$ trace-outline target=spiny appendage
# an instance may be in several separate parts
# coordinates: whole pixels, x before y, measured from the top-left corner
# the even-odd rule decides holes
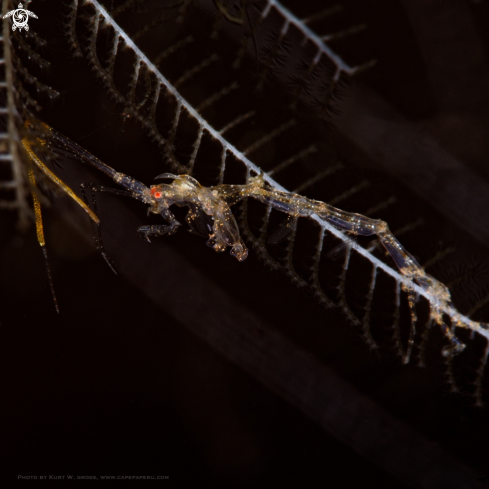
[[[257,238],[251,230],[248,224],[248,211],[247,200],[243,199],[241,206],[240,219],[239,219],[243,237],[253,248],[262,261],[272,270],[284,270],[283,264],[279,263],[269,252],[266,246],[266,237],[267,227],[272,207],[268,205],[266,214],[263,219],[263,224],[260,231],[260,236]],[[292,282],[300,286],[307,286],[316,299],[326,308],[331,308],[336,306],[332,300],[327,296],[320,283],[319,278],[319,264],[324,236],[323,232],[319,240],[316,254],[317,258],[311,268],[311,275],[309,280],[305,280],[295,269],[293,266],[288,267],[287,273]],[[250,177],[250,173],[248,169],[247,176],[247,180],[254,186],[263,184],[263,179],[260,177]],[[288,255],[289,266],[292,262],[291,257],[292,253],[293,239],[289,236]],[[226,190],[223,195],[226,199],[229,194]],[[221,185],[219,187],[225,189],[229,186]]]
[[[412,287],[402,284],[403,291],[407,293],[408,297],[408,301],[410,313],[410,327],[408,341],[406,349],[403,356],[403,363],[405,364],[409,363],[410,358],[412,350],[414,343],[414,339],[416,332],[417,315],[416,308],[416,299],[414,291]]]
[[[292,25],[302,33],[304,41],[310,41],[316,48],[316,54],[312,64],[317,64],[323,55],[329,58],[336,66],[335,79],[339,78],[342,72],[349,75],[354,74],[360,67],[351,67],[338,56],[327,44],[324,39],[317,35],[307,24],[313,20],[312,18],[300,19],[294,15],[291,11],[282,6],[281,3],[275,0],[268,0],[261,13],[260,22],[267,17],[272,9],[280,14],[284,20],[281,32],[282,37],[286,35]],[[335,10],[322,11],[324,15],[334,13]]]
[[[284,270],[283,264],[279,263],[270,253],[265,245],[266,241],[262,236],[257,238],[249,226],[248,221],[248,210],[247,201],[243,199],[240,209],[240,213],[239,222],[242,235],[265,265],[272,270]],[[287,274],[292,282],[301,286],[304,284],[311,292],[318,302],[326,308],[333,308],[337,306],[323,289],[319,281],[318,270],[314,265],[311,269],[311,276],[310,280],[306,280],[293,268],[287,270]],[[267,220],[264,227],[266,230]]]
[[[367,301],[364,308],[366,310],[362,319],[362,328],[363,336],[364,340],[371,350],[374,350],[378,348],[378,346],[374,339],[370,329],[370,319],[371,307],[378,273],[378,269],[374,266],[372,270],[371,278],[367,295]]]
[[[375,65],[375,59],[355,67],[350,66],[329,46],[327,42],[347,37],[363,30],[364,25],[358,26],[333,34],[320,36],[307,24],[337,12],[338,8],[329,8],[307,18],[300,19],[292,12],[281,5],[278,1],[268,0],[260,14],[243,41],[245,47],[273,10],[273,19],[280,15],[282,22],[281,26],[277,26],[276,31],[269,39],[265,49],[261,49],[261,60],[262,68],[259,81],[258,88],[262,86],[268,73],[282,74],[288,77],[287,85],[291,88],[293,93],[294,105],[300,100],[307,101],[317,108],[320,114],[324,116],[330,112],[339,92],[347,79]],[[288,63],[291,58],[288,52],[293,44],[297,55],[297,43],[295,39],[298,30],[303,37],[299,49],[304,49],[297,58],[302,60],[292,68]],[[235,63],[239,64],[244,52],[242,47]],[[294,42],[289,42],[292,31],[294,35]]]
[[[339,307],[351,324],[359,326],[363,332],[363,338],[372,351],[378,348],[370,330],[370,302],[372,301],[377,273],[374,269],[364,316],[360,320],[351,309],[346,299],[346,274],[348,270],[351,253],[351,246],[347,248],[337,290],[335,302],[328,296],[321,285],[319,279],[319,265],[321,258],[325,229],[321,227],[314,261],[311,270],[311,274],[308,280],[299,275],[292,265],[291,256],[293,241],[293,236],[289,238],[285,263],[287,272],[292,281],[300,285],[306,285],[318,300],[326,307]],[[313,214],[313,201],[297,195],[272,189],[263,189],[264,183],[262,177],[258,176],[249,178],[249,184],[243,191],[244,195],[254,198],[268,204],[268,211],[264,218],[264,223],[261,230],[261,237],[256,238],[250,229],[247,222],[247,209],[246,200],[243,204],[240,223],[243,230],[243,234],[247,241],[251,243],[254,249],[270,268],[284,270],[284,263],[278,263],[270,254],[265,245],[265,232],[272,207],[295,216],[304,216]],[[229,189],[223,195],[229,195]],[[319,204],[316,200],[315,204]]]
[[[482,395],[482,382],[485,368],[489,354],[489,340],[486,344],[484,351],[478,367],[476,371],[476,376],[474,382],[474,396],[477,406],[481,407],[483,406]]]
[[[184,110],[190,118],[197,118],[190,106],[181,97],[176,90],[161,74],[157,69],[101,7],[98,2],[91,0],[82,0],[80,4],[92,5],[96,11],[94,15],[83,16],[84,21],[89,29],[90,33],[86,42],[82,43],[78,40],[75,23],[71,22],[69,28],[70,38],[91,65],[96,76],[100,79],[111,98],[117,103],[125,107],[125,113],[136,119],[147,132],[148,136],[161,148],[168,162],[174,170],[181,174],[192,170],[180,164],[175,155],[175,138]],[[132,67],[132,76],[126,93],[118,87],[114,79],[114,68],[116,57],[123,50],[133,50],[136,60]],[[155,115],[157,106],[165,98],[173,100],[176,106],[168,134],[163,134],[156,123]],[[113,44],[107,68],[100,60],[96,48],[98,39],[102,30],[109,25],[113,28]],[[136,87],[144,85],[144,95],[138,99]],[[201,137],[205,129],[201,119],[196,119],[200,129],[199,133]],[[78,6],[75,2],[73,6],[73,15],[75,20],[79,15]],[[197,151],[201,141],[197,141],[195,147]],[[189,3],[183,2],[184,6]],[[150,80],[154,76],[155,80]]]

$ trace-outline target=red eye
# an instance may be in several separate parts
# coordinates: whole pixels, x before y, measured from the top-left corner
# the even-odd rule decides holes
[[[161,198],[162,196],[162,192],[156,189],[157,188],[152,188],[151,191],[151,195],[157,199]]]

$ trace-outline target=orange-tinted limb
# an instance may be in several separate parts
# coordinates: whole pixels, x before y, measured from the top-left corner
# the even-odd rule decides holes
[[[37,238],[43,252],[45,262],[47,271],[48,279],[53,299],[57,313],[59,314],[59,309],[54,287],[46,249],[45,242],[40,202],[36,192],[36,182],[33,170],[31,168],[28,172],[29,177],[32,187],[31,195],[32,195],[35,217]]]
[[[94,223],[99,224],[100,220],[94,212],[75,194],[69,186],[68,186],[60,179],[50,170],[46,166],[39,158],[32,149],[31,144],[26,138],[22,138],[22,143],[24,147],[30,158],[43,173],[54,183],[59,187],[73,200],[88,214],[90,218]]]
[[[29,168],[28,174],[32,189],[31,194],[32,194],[36,226],[37,238],[43,252],[51,291],[56,310],[59,314],[59,309],[52,278],[45,242],[40,202],[36,190],[36,180],[33,170]],[[68,195],[88,214],[92,221],[98,225],[100,222],[96,214],[60,179],[51,171],[49,170],[34,152],[28,139],[24,137],[22,143],[25,150],[33,163],[54,183],[59,187]]]

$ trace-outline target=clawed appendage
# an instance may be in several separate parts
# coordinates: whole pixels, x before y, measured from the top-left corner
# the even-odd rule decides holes
[[[231,247],[230,254],[241,262],[247,258],[248,250],[243,242],[231,207],[245,198],[252,198],[288,215],[287,223],[292,218],[316,216],[335,228],[351,236],[376,236],[392,258],[403,278],[401,285],[408,295],[408,300],[411,311],[411,330],[403,361],[408,362],[415,339],[416,307],[415,287],[419,287],[430,302],[431,319],[440,326],[450,344],[443,349],[443,354],[448,357],[461,352],[466,346],[455,336],[455,328],[468,328],[481,334],[489,341],[489,325],[473,321],[462,315],[453,306],[448,288],[436,279],[425,272],[413,256],[409,254],[391,232],[384,221],[340,210],[328,204],[274,188],[267,184],[263,175],[250,177],[248,183],[240,185],[219,185],[212,187],[204,187],[194,178],[189,175],[162,174],[155,178],[170,181],[148,187],[134,178],[118,172],[45,124],[40,123],[47,137],[37,142],[64,156],[70,156],[103,172],[124,189],[116,189],[88,184],[82,185],[82,192],[86,203],[81,202],[36,156],[29,141],[23,141],[26,150],[34,163],[77,202],[90,215],[97,247],[113,270],[112,264],[104,250],[96,209],[95,192],[108,192],[136,199],[149,206],[148,213],[159,214],[168,224],[140,226],[137,231],[142,238],[149,242],[151,236],[166,236],[174,234],[181,225],[170,210],[172,205],[188,207],[186,221],[191,231],[207,238],[207,245],[220,253]],[[273,239],[280,240],[288,234],[287,228],[276,232]],[[93,211],[89,208],[86,192],[87,188],[92,195]],[[444,314],[450,315],[451,327],[447,326],[442,318]]]
[[[424,271],[413,256],[407,252],[397,239],[393,236],[385,222],[340,210],[323,202],[317,201],[295,194],[268,187],[262,175],[251,177],[248,183],[243,185],[220,185],[208,188],[201,186],[196,179],[188,175],[177,175],[165,173],[156,178],[169,179],[173,182],[143,188],[139,182],[133,181],[126,176],[113,179],[128,189],[138,189],[135,197],[149,205],[149,212],[162,215],[171,225],[164,227],[164,232],[150,231],[154,235],[171,234],[176,231],[175,218],[169,209],[173,204],[190,207],[186,220],[192,230],[198,234],[204,234],[207,226],[209,236],[207,245],[219,252],[223,252],[227,247],[231,247],[231,254],[241,261],[247,258],[248,251],[241,239],[238,227],[230,207],[245,198],[253,198],[293,217],[307,217],[315,214],[335,227],[352,235],[370,236],[375,234],[395,262],[400,272],[410,284],[416,283],[431,296],[432,317],[441,327],[450,344],[443,349],[443,355],[448,356],[460,353],[465,347],[443,320],[443,310],[453,309],[450,293],[447,287]],[[416,317],[413,286],[406,286],[412,315],[412,327],[405,362],[409,362],[409,356],[414,342]],[[467,327],[467,323],[457,319],[453,327]]]
[[[137,231],[140,237],[150,243],[151,243],[150,236],[169,236],[176,233],[180,224],[181,223],[177,223],[173,225],[152,225],[142,226],[137,229]]]

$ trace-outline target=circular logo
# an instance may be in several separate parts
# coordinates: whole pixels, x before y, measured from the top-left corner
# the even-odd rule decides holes
[[[34,13],[28,10],[24,9],[22,3],[19,2],[18,9],[10,11],[2,17],[5,18],[12,17],[13,24],[12,29],[14,32],[17,28],[20,30],[25,29],[27,32],[29,29],[28,23],[29,17],[38,18]]]

